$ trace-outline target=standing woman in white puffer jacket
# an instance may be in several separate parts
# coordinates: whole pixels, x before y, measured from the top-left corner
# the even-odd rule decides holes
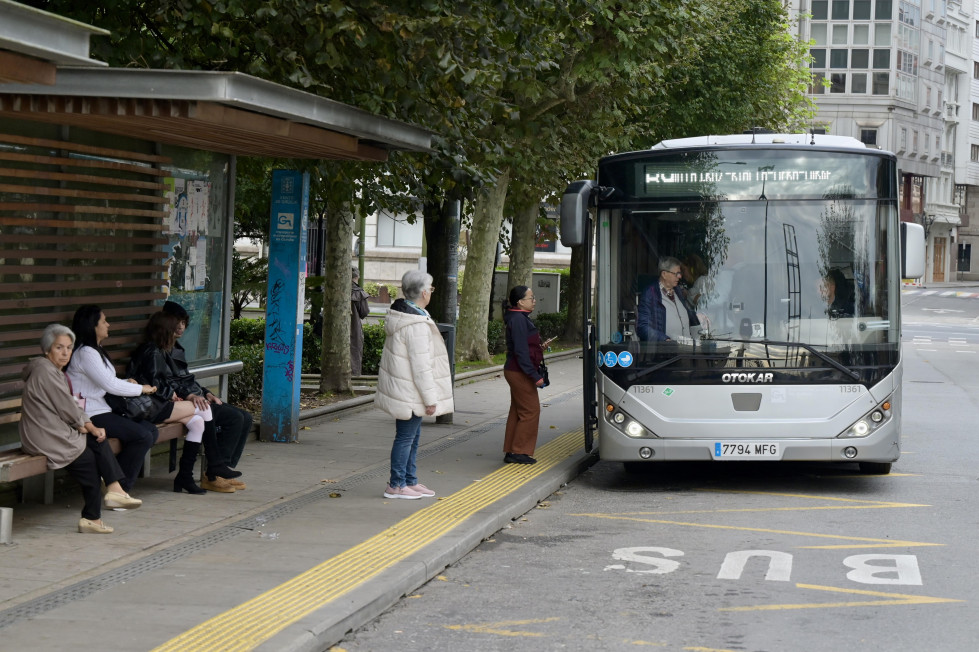
[[[404,274],[402,281],[403,298],[397,299],[391,306],[385,321],[386,336],[380,365],[375,405],[396,419],[395,439],[392,446],[390,480],[384,492],[385,498],[416,499],[435,496],[435,492],[418,482],[416,460],[423,416],[435,416],[453,412],[453,397],[450,366],[447,351],[437,326],[425,308],[431,300],[433,276],[419,270],[411,270]]]

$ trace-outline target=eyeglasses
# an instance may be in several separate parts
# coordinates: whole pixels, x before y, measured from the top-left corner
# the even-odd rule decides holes
[[[682,271],[672,271],[666,270],[666,273],[674,275],[678,277],[682,275]]]
[[[530,297],[525,296],[525,297],[520,300],[529,300],[535,302],[536,302],[536,298],[533,296],[528,296]]]
[[[435,289],[433,285],[432,287],[426,288],[428,289],[424,291],[426,291],[430,293],[430,294],[434,292]]]

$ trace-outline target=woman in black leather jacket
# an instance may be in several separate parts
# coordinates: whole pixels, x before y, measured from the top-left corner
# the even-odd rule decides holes
[[[151,316],[145,330],[145,342],[133,352],[127,371],[133,379],[152,378],[157,389],[153,402],[162,406],[150,419],[155,423],[183,423],[187,430],[178,473],[174,481],[174,491],[199,494],[209,490],[224,493],[234,493],[237,489],[229,480],[239,477],[241,473],[230,469],[224,460],[209,459],[209,467],[201,488],[194,481],[193,471],[203,440],[209,452],[217,450],[212,414],[207,400],[199,396],[192,396],[193,391],[184,385],[172,356],[179,320],[172,315],[160,311]]]

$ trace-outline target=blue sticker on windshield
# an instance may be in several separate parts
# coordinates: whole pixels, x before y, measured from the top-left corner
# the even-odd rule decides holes
[[[629,367],[633,362],[633,357],[631,353],[627,351],[624,351],[618,354],[618,364],[622,367]]]
[[[613,343],[618,344],[622,342],[624,338],[622,333],[619,331],[615,331],[612,335],[611,339]]]
[[[616,366],[617,362],[617,355],[614,351],[610,351],[605,354],[604,362],[606,367],[612,367]]]

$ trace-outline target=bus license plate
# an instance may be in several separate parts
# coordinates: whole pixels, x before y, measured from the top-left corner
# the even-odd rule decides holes
[[[779,459],[779,444],[771,442],[715,442],[713,453],[714,460],[735,459]]]

